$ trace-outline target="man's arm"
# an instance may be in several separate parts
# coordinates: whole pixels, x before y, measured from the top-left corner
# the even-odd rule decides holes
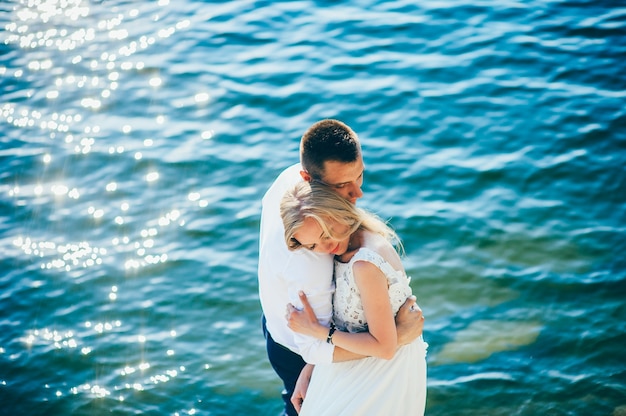
[[[395,319],[396,323],[398,342],[399,347],[410,343],[419,337],[422,333],[424,322],[424,317],[421,310],[416,304],[416,300],[415,296],[410,296],[401,307],[398,312]],[[287,307],[287,314],[288,324],[291,329],[297,324],[296,315],[310,322],[316,323],[317,319],[313,310],[310,305],[306,296],[303,292],[299,292],[299,297],[304,309],[299,310],[290,304]],[[333,353],[333,362],[341,362],[364,358],[365,356],[335,346]]]
[[[303,308],[299,295],[300,291],[306,292],[310,308],[317,317],[320,324],[328,326],[333,314],[332,299],[335,288],[332,277],[333,273],[333,260],[331,256],[306,250],[300,250],[289,253],[288,260],[282,267],[280,273],[287,286],[287,300],[275,304],[276,307],[283,311],[280,315],[276,315],[284,329],[291,337],[291,349],[296,352],[307,362],[313,364],[332,363],[334,347],[322,340],[290,330],[284,317],[285,304],[289,302],[299,309]]]
[[[420,307],[416,303],[416,296],[410,295],[398,311],[395,318],[398,340],[398,347],[400,347],[411,343],[422,335],[425,318]]]
[[[306,396],[311,377],[315,365],[310,364],[306,364],[302,370],[296,382],[295,387],[290,400],[297,412],[300,413],[301,407]]]

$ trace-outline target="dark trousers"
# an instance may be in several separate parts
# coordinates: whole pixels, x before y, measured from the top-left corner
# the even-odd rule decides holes
[[[266,341],[266,347],[269,360],[272,367],[283,382],[284,386],[282,393],[282,397],[285,404],[285,409],[284,414],[291,416],[297,416],[297,413],[290,401],[291,396],[294,390],[297,379],[302,369],[306,364],[300,355],[293,352],[287,348],[275,342],[267,330],[265,316],[262,316],[262,325],[263,331]]]

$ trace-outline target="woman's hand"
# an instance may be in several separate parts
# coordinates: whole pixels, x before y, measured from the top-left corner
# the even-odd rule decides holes
[[[299,297],[303,305],[303,309],[299,310],[292,305],[291,303],[287,305],[287,309],[286,318],[288,322],[288,327],[295,332],[302,334],[311,336],[320,339],[325,340],[328,334],[328,328],[320,324],[313,310],[308,301],[304,292],[300,291],[299,293]]]

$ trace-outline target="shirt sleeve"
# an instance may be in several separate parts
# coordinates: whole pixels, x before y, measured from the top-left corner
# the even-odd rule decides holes
[[[289,302],[300,309],[303,307],[298,296],[299,290],[304,292],[320,323],[325,326],[329,326],[333,314],[332,299],[335,287],[332,279],[333,267],[332,256],[316,254],[303,248],[293,253],[283,272],[288,285]],[[331,363],[333,359],[334,345],[310,336],[294,333],[294,340],[300,354],[307,363],[314,364]]]

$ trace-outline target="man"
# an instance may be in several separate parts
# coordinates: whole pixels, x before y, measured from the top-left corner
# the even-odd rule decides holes
[[[291,416],[298,415],[291,401],[292,394],[296,406],[303,399],[312,367],[308,366],[302,378],[298,380],[300,373],[307,362],[311,364],[337,362],[363,358],[359,355],[313,338],[295,333],[288,328],[285,316],[286,305],[290,303],[299,307],[310,306],[320,322],[328,327],[332,317],[333,271],[333,256],[307,250],[289,251],[284,240],[284,231],[280,214],[280,202],[286,190],[302,180],[319,182],[329,187],[345,199],[353,203],[363,196],[362,190],[364,167],[359,140],[355,132],[341,121],[328,119],[317,122],[308,129],[302,137],[300,145],[300,163],[285,169],[274,182],[263,198],[260,231],[260,244],[258,274],[260,299],[263,312],[262,321],[269,361],[284,384],[283,399],[285,403],[285,414]],[[419,308],[413,309],[415,299],[410,297],[397,315],[398,343],[403,345],[416,339],[421,333],[423,321]],[[299,291],[306,293],[306,298],[299,298]]]

